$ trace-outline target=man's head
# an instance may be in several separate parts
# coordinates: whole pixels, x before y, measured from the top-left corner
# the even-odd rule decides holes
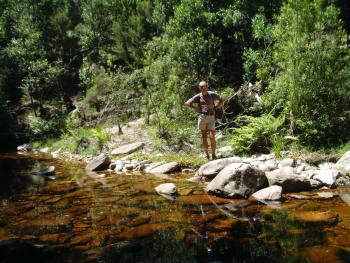
[[[205,81],[201,81],[199,84],[199,88],[201,92],[201,93],[205,95],[207,93],[208,89],[207,83]]]

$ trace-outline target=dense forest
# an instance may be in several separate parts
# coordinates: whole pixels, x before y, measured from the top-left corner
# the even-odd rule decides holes
[[[240,90],[247,94],[241,101],[240,116],[227,114],[224,127],[232,133],[232,143],[241,151],[271,147],[281,147],[292,142],[315,148],[336,146],[348,143],[350,136],[350,53],[349,45],[350,21],[350,2],[344,0],[163,0],[0,0],[0,148],[9,147],[16,143],[53,137],[57,138],[77,128],[100,125],[121,125],[130,120],[142,117],[157,131],[157,135],[171,143],[178,144],[189,139],[189,133],[196,115],[185,108],[183,103],[198,91],[198,81],[204,80],[228,101]],[[261,98],[260,102],[255,101],[249,92],[251,86]]]

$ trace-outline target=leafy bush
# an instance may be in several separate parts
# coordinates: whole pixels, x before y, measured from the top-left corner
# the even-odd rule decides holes
[[[280,141],[284,132],[283,126],[285,119],[284,115],[280,115],[280,116],[276,118],[269,114],[265,114],[259,117],[245,116],[238,117],[237,122],[243,126],[232,130],[232,135],[231,144],[237,153],[247,153],[255,151],[260,152],[264,152],[268,151],[275,141],[276,148],[278,143],[280,145],[284,145]],[[282,146],[277,146],[280,148]]]

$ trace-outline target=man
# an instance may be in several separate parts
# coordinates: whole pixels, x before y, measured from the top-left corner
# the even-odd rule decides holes
[[[202,140],[202,145],[205,153],[208,160],[210,159],[208,148],[207,134],[209,131],[210,143],[211,143],[212,159],[216,159],[216,152],[215,129],[215,107],[222,108],[225,101],[217,94],[213,92],[208,91],[208,84],[204,81],[199,82],[199,88],[200,92],[185,103],[185,105],[189,107],[194,111],[199,113],[198,124],[198,128],[201,132]],[[218,100],[219,102],[217,106],[215,106],[215,100]],[[193,106],[193,104],[197,104],[197,106]]]

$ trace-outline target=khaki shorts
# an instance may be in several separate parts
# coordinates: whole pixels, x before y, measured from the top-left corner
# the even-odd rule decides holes
[[[215,129],[215,119],[214,115],[210,115],[200,114],[198,120],[198,129],[201,130],[214,131]]]

